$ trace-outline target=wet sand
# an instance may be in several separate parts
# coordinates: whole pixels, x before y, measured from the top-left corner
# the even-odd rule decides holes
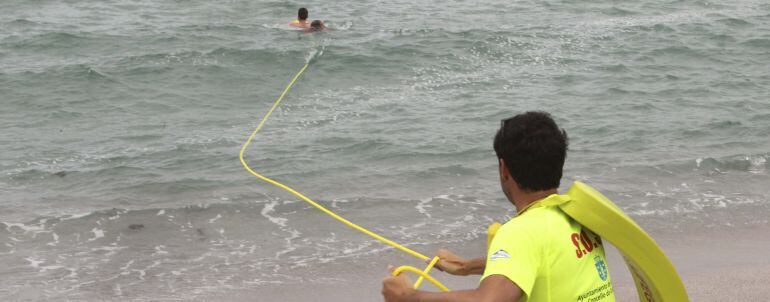
[[[653,235],[673,262],[685,282],[691,301],[767,301],[770,294],[770,225],[756,227],[697,231]],[[402,264],[419,265],[411,259],[393,252],[380,259],[373,261],[351,261],[348,267],[337,264],[325,264],[296,270],[296,274],[302,278],[325,276],[324,284],[299,281],[292,284],[258,285],[251,291],[223,292],[210,298],[218,300],[235,301],[330,301],[339,302],[382,301],[380,294],[380,280],[384,277],[387,264]],[[610,248],[608,255],[617,301],[638,301],[632,280],[619,254],[614,248]],[[437,278],[453,289],[464,289],[476,287],[478,280],[477,276],[457,277],[434,273]],[[473,241],[475,246],[468,245],[454,248],[460,255],[469,257],[483,253],[483,237]],[[422,251],[438,247],[415,247]],[[348,275],[353,272],[358,272],[354,278]]]
[[[658,242],[672,261],[683,279],[691,301],[767,301],[770,296],[770,226],[713,230],[675,234],[653,234]],[[618,253],[614,249],[609,252],[613,281],[618,301],[637,301],[633,282]]]

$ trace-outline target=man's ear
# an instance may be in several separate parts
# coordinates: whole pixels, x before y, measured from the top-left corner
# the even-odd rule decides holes
[[[499,160],[499,168],[501,179],[503,179],[505,181],[509,180],[510,176],[511,177],[507,167],[503,159],[501,157]]]

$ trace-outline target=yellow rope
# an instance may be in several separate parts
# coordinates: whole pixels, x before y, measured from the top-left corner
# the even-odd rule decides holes
[[[414,289],[418,289],[421,284],[424,281],[425,277],[428,273],[436,264],[436,263],[441,259],[437,256],[432,259],[432,260],[428,265],[423,271],[424,274],[420,276],[413,286]]]
[[[269,110],[262,119],[241,148],[239,155],[240,162],[249,173],[262,180],[286,191],[292,194],[346,225],[384,243],[424,261],[431,258],[412,250],[349,221],[331,211],[307,197],[301,193],[279,182],[262,175],[253,170],[248,164],[244,158],[244,154],[256,135],[262,128],[269,117],[274,111],[299,78],[310,67],[308,62],[302,68],[292,79]],[[436,256],[424,272],[412,267],[400,267],[399,269],[412,271],[416,270],[421,277],[415,285],[415,289],[422,281],[423,277],[439,287],[446,291],[447,289],[437,281],[426,274],[435,264],[439,260]]]
[[[394,270],[392,274],[394,276],[396,276],[400,274],[405,271],[411,272],[421,276],[436,286],[443,291],[445,291],[446,292],[450,290],[445,286],[429,275],[418,269],[410,266],[401,266]]]

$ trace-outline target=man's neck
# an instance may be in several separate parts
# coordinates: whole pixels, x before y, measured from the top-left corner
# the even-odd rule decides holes
[[[546,190],[533,192],[522,192],[517,196],[513,196],[513,201],[516,208],[519,212],[526,208],[533,203],[537,201],[545,198],[553,194],[557,194],[557,189]]]

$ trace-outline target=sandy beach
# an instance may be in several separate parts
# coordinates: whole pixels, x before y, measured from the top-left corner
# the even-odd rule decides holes
[[[757,227],[712,230],[708,230],[698,233],[674,233],[653,235],[672,261],[683,279],[691,301],[767,301],[770,294],[770,242],[760,238],[767,238],[770,233],[770,226],[765,225]],[[367,271],[354,281],[346,284],[336,284],[334,276],[345,274],[345,270],[335,269],[331,266],[324,264],[296,271],[296,275],[309,274],[324,275],[330,277],[327,284],[278,284],[274,286],[263,286],[253,292],[223,293],[212,298],[233,301],[268,301],[333,301],[337,302],[370,301],[382,301],[379,293],[381,280],[388,264],[405,264],[416,265],[412,259],[402,257],[393,251],[390,258],[371,263],[358,263],[352,261],[349,268],[354,271]],[[608,255],[617,301],[638,301],[632,280],[617,250],[610,248]],[[452,289],[465,289],[475,287],[478,281],[477,276],[455,277],[435,272],[432,274]],[[469,246],[459,246],[454,249],[463,256],[480,255],[484,250]],[[480,239],[473,242],[478,246],[483,246],[484,241]],[[423,286],[426,290],[432,286]]]
[[[769,226],[742,229],[705,231],[701,233],[677,234],[657,234],[656,239],[672,261],[682,277],[692,301],[766,301],[770,295],[770,244],[767,239],[770,232]],[[636,301],[633,283],[616,250],[610,252],[612,275],[618,301]]]

